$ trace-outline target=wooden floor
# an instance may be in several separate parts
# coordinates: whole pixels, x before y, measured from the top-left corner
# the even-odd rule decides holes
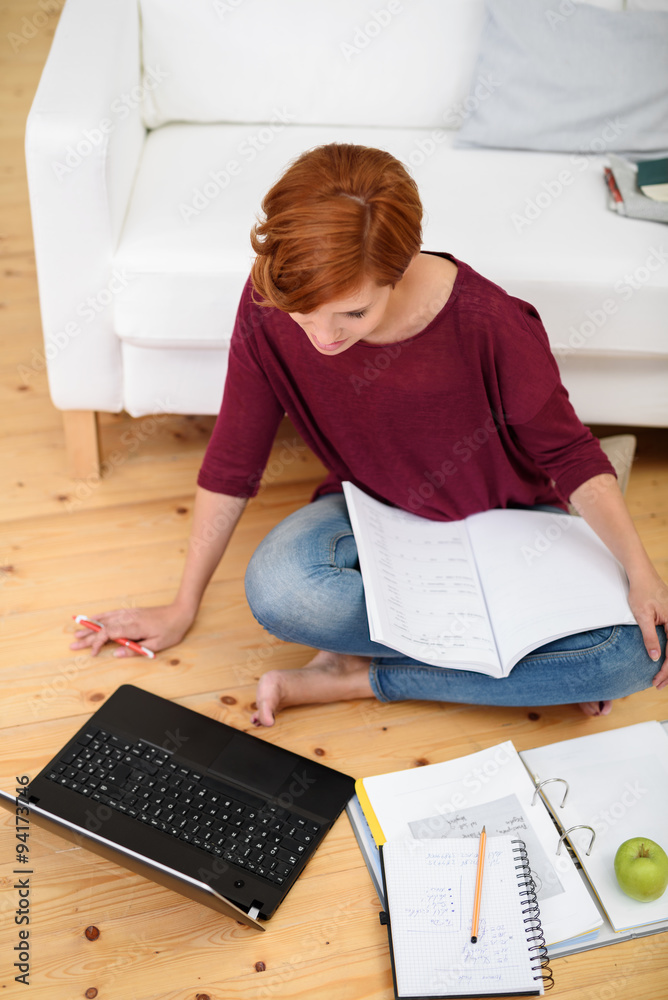
[[[268,638],[254,621],[243,598],[243,570],[254,547],[273,524],[307,501],[320,470],[287,424],[274,451],[265,486],[249,506],[229,552],[210,586],[198,621],[184,643],[151,661],[114,659],[108,650],[96,659],[69,652],[73,613],[168,601],[177,585],[186,543],[195,478],[213,418],[106,416],[102,422],[103,449],[124,456],[101,481],[73,482],[67,478],[60,416],[50,405],[45,375],[39,362],[40,327],[22,148],[25,119],[58,14],[42,15],[43,7],[13,0],[2,11],[3,86],[0,116],[3,280],[0,358],[1,425],[0,634],[0,788],[14,790],[17,775],[33,776],[118,685],[129,681],[247,731],[256,680],[269,667],[300,667],[309,651]],[[378,923],[378,902],[345,815],[340,820],[262,936],[33,827],[31,835],[30,991],[13,981],[16,944],[15,825],[3,811],[0,822],[0,995],[60,1000],[96,996],[103,1000],[232,1000],[236,998],[326,998],[330,1000],[390,1000],[392,992],[386,932]],[[666,696],[651,691],[618,702],[609,718],[589,721],[575,708],[496,709],[413,703],[382,706],[371,701],[285,711],[275,728],[258,736],[358,776],[445,760],[512,738],[518,749],[668,715]],[[555,961],[556,997],[584,1000],[657,1000],[667,997],[668,939],[664,935]],[[668,431],[637,430],[639,445],[627,499],[648,551],[668,578]],[[85,935],[90,925],[100,930],[95,941]]]

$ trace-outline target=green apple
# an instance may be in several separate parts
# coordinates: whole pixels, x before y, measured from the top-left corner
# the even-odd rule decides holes
[[[664,893],[668,884],[668,857],[662,847],[648,838],[637,837],[624,841],[618,849],[614,861],[615,874],[621,889],[632,898],[644,902],[656,900]]]

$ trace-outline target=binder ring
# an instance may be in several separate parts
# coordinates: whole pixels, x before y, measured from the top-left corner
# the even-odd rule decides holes
[[[566,799],[569,792],[569,786],[566,779],[556,777],[545,779],[537,784],[534,793],[531,804],[533,807],[536,803],[540,789],[545,785],[552,782],[562,782],[565,786],[565,791],[560,807],[561,809],[565,805]]]
[[[573,831],[579,829],[588,829],[591,833],[591,838],[588,849],[585,854],[589,857],[595,840],[596,834],[594,830],[591,826],[584,824],[579,824],[571,827],[563,833],[559,839],[559,841],[556,853],[559,856],[562,844],[567,836]]]

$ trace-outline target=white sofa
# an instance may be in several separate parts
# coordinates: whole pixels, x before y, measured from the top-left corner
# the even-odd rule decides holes
[[[334,140],[387,148],[409,166],[420,188],[426,211],[424,248],[451,252],[511,292],[538,306],[576,408],[584,422],[668,426],[668,243],[663,226],[619,217],[607,208],[600,155],[587,155],[581,168],[568,153],[452,148],[458,129],[495,84],[473,76],[484,11],[483,0],[150,0],[67,0],[27,123],[26,151],[46,360],[52,402],[65,413],[74,474],[89,474],[95,466],[95,412],[215,414],[219,408],[236,305],[252,259],[248,235],[264,193],[292,158],[305,149]]]

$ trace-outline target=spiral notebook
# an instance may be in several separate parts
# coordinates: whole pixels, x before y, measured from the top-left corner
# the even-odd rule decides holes
[[[471,943],[471,928],[478,857],[478,839],[456,838],[386,842],[380,849],[386,911],[380,917],[388,927],[395,996],[399,1000],[423,1000],[427,998],[486,997],[509,995],[541,995],[553,985],[540,919],[540,913],[524,842],[504,835],[487,839],[477,942]]]

